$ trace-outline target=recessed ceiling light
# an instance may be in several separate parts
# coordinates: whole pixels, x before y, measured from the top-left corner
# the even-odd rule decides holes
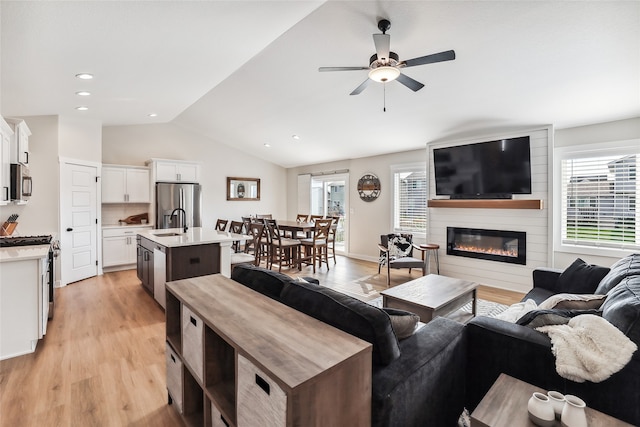
[[[264,147],[269,148],[272,146],[268,143],[264,143]]]
[[[147,117],[157,117],[157,113],[151,113],[147,115],[149,116]]]
[[[93,79],[94,76],[92,74],[88,73],[79,73],[74,76],[80,79],[87,80]]]
[[[296,134],[292,135],[292,138],[295,140],[299,140],[300,138],[300,136]]]
[[[81,96],[90,96],[91,94],[90,92],[86,91],[80,91],[76,92],[76,95]]]
[[[89,109],[87,106],[79,106],[74,108],[77,110],[80,111],[85,111]]]

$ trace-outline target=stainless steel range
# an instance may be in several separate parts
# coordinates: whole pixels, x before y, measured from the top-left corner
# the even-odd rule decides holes
[[[51,243],[52,239],[52,235],[40,235],[36,236],[16,236],[0,237],[0,247],[32,246],[33,245],[47,245]]]

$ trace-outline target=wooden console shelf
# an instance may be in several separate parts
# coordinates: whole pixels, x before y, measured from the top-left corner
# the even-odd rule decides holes
[[[428,207],[439,208],[478,208],[501,209],[534,209],[539,210],[543,209],[543,201],[538,199],[531,199],[529,200],[521,199],[447,199],[433,199],[428,201]]]
[[[221,275],[217,274],[166,283],[167,383],[169,399],[188,426],[251,427],[338,426],[369,427],[371,422],[371,396],[372,348],[370,344],[271,299]]]

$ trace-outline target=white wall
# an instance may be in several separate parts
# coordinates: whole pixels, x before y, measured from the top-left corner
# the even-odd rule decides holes
[[[58,154],[63,157],[97,163],[101,163],[102,151],[102,123],[97,120],[87,119],[70,116],[59,116],[59,132],[58,136],[59,142],[59,149]]]
[[[391,165],[426,162],[426,153],[424,149],[416,150],[379,156],[367,157],[287,169],[287,193],[293,195],[288,200],[287,215],[289,219],[295,219],[298,206],[296,198],[297,190],[298,174],[315,173],[348,169],[350,178],[348,223],[349,231],[349,256],[356,258],[377,261],[379,254],[377,246],[381,235],[392,231],[391,204],[391,188],[392,184],[391,173]],[[381,194],[375,201],[367,202],[361,200],[357,191],[357,182],[363,175],[369,173],[377,175],[381,182]],[[422,242],[416,238],[417,243]]]
[[[59,184],[58,161],[58,116],[36,116],[23,118],[33,134],[29,138],[29,170],[33,180],[33,186],[32,197],[27,205],[10,205],[0,207],[0,220],[4,221],[10,214],[16,213],[20,215],[14,235],[36,235],[58,233],[58,217],[59,213],[58,202]]]
[[[564,147],[595,143],[604,143],[636,139],[640,139],[640,117],[630,119],[584,126],[566,129],[556,130],[555,135],[555,147]],[[619,259],[619,255],[608,256],[588,254],[577,251],[572,252],[558,251],[553,251],[553,266],[557,268],[565,268],[573,262],[578,257],[589,263],[605,266],[609,266]],[[554,186],[559,188],[559,184],[554,184],[560,177],[553,177]]]
[[[284,168],[265,161],[208,138],[172,124],[156,124],[152,125],[118,126],[104,126],[102,137],[102,162],[111,164],[142,165],[151,158],[197,161],[201,163],[202,202],[203,226],[213,227],[217,218],[241,220],[241,216],[270,213],[276,218],[286,218],[287,195],[286,186],[287,175]],[[261,201],[226,201],[226,177],[237,177],[261,178]]]
[[[532,180],[532,195],[514,195],[514,199],[534,199],[543,201],[543,210],[522,209],[435,208],[429,208],[429,241],[440,245],[440,272],[445,275],[477,282],[486,285],[522,292],[528,291],[531,287],[531,279],[533,268],[549,266],[550,258],[549,232],[550,228],[549,218],[550,208],[548,193],[548,156],[552,135],[550,127],[534,130],[523,130],[519,132],[489,135],[470,139],[433,143],[429,144],[429,198],[435,198],[435,183],[433,171],[433,148],[494,140],[498,139],[530,135]],[[526,232],[526,265],[513,264],[455,256],[446,254],[446,227],[474,228]]]

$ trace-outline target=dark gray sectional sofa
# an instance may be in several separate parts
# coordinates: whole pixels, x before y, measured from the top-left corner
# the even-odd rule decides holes
[[[581,397],[589,406],[634,425],[640,425],[640,351],[636,351],[631,360],[623,369],[600,383],[585,382],[579,383],[560,377],[555,370],[555,359],[551,351],[551,342],[548,336],[531,328],[492,318],[478,317],[466,324],[468,357],[467,372],[467,390],[466,407],[472,411],[502,372],[547,390],[554,390]],[[611,269],[575,263],[564,271],[549,269],[536,269],[533,274],[534,287],[522,300],[533,299],[539,304],[551,295],[560,293],[603,294],[608,295],[599,310],[602,317],[615,326],[640,347],[640,254],[633,254],[616,262]]]
[[[341,293],[314,283],[299,283],[282,274],[251,265],[238,265],[233,270],[232,279],[273,299],[371,343],[373,347],[372,360],[372,426],[396,426],[401,427],[422,426],[455,426],[463,409],[465,390],[466,343],[463,325],[449,319],[437,318],[420,329],[408,338],[399,341],[394,333],[389,316],[383,310]]]

